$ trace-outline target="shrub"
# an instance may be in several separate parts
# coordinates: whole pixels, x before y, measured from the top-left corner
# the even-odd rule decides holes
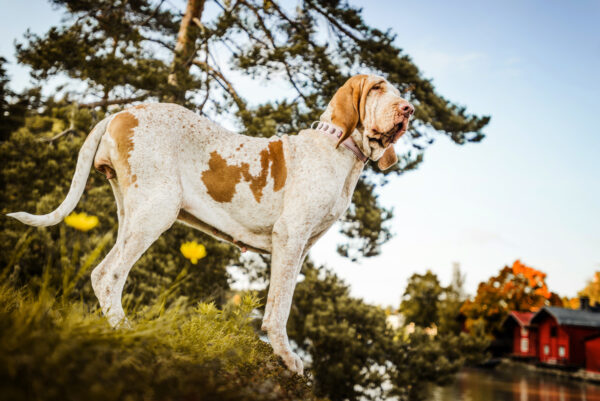
[[[182,297],[167,303],[166,296],[151,306],[141,307],[128,312],[134,323],[133,329],[112,329],[98,311],[85,303],[60,298],[44,281],[38,290],[32,285],[16,289],[4,278],[0,288],[0,393],[4,399],[19,400],[221,400],[274,400],[313,399],[305,378],[290,373],[272,353],[271,347],[260,339],[252,329],[250,315],[258,306],[256,297],[245,295],[239,305],[229,302],[221,310],[211,303],[190,304]]]

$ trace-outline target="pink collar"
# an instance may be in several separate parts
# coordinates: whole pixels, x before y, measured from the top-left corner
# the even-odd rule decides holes
[[[311,129],[317,130],[334,137],[338,139],[342,136],[343,130],[339,127],[333,124],[319,121],[316,121],[311,124]],[[350,136],[342,142],[342,145],[354,153],[354,154],[361,162],[365,163],[369,160],[358,147],[355,142]]]

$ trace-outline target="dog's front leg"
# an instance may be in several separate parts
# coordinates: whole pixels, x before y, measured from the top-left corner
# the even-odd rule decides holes
[[[273,249],[272,253],[270,285],[267,300],[265,317],[263,321],[262,329],[267,331],[269,340],[275,353],[281,357],[289,369],[300,374],[304,373],[301,358],[291,350],[286,330],[286,326],[290,311],[294,291],[301,261],[306,242],[306,237],[299,228],[293,228],[279,220],[275,226],[272,237]]]

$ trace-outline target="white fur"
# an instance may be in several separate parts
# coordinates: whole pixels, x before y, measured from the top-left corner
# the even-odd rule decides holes
[[[103,311],[112,325],[127,324],[121,301],[122,290],[130,269],[147,248],[178,219],[179,212],[183,210],[202,222],[246,245],[272,254],[271,280],[262,328],[267,331],[273,349],[291,370],[302,374],[303,366],[299,357],[291,351],[286,330],[295,284],[303,261],[312,244],[329,229],[348,207],[355,187],[364,166],[351,151],[343,147],[335,148],[336,140],[310,128],[302,131],[297,136],[266,138],[254,138],[230,132],[213,122],[177,105],[169,104],[151,104],[121,112],[131,114],[138,120],[133,132],[133,149],[128,156],[129,171],[116,167],[117,177],[110,180],[117,202],[119,222],[118,238],[113,248],[92,273],[92,284]],[[261,171],[261,152],[268,148],[270,141],[282,141],[287,174],[284,187],[274,191],[274,178],[270,171],[258,203],[248,181],[241,179],[230,202],[216,201],[209,193],[202,178],[204,172],[208,171],[211,152],[217,152],[229,165],[239,166],[247,162],[250,175],[257,177]],[[122,162],[109,124],[117,114],[97,125],[85,142],[80,153],[73,183],[66,199],[56,211],[44,216],[34,216],[24,213],[9,214],[25,223],[35,225],[54,225],[73,210],[83,190],[96,149],[95,161]],[[360,149],[375,161],[384,151],[368,141],[373,118],[386,130],[397,123],[399,94],[393,89],[380,96],[369,96],[366,121],[351,135]],[[330,105],[320,120],[330,122],[332,111]],[[215,231],[191,224],[213,236]]]

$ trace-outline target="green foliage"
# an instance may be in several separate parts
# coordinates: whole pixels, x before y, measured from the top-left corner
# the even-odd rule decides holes
[[[442,299],[438,304],[438,311],[439,319],[438,328],[441,333],[450,333],[459,334],[462,330],[460,310],[467,297],[464,288],[464,282],[465,278],[460,269],[459,265],[455,264],[453,268],[453,273],[452,280],[449,286],[444,288],[444,291]]]
[[[11,91],[8,86],[9,82],[9,78],[6,73],[4,66],[6,62],[5,58],[0,56],[0,141],[8,138],[8,135],[21,125],[25,115],[28,105],[26,99],[17,99],[16,94]]]
[[[423,275],[416,273],[409,278],[400,307],[400,311],[403,315],[407,322],[411,322],[420,327],[428,327],[433,325],[437,326],[439,323],[439,312],[438,310],[441,297],[444,291],[440,284],[436,275],[429,270]]]
[[[439,333],[456,335],[460,334],[462,328],[460,321],[460,310],[466,298],[464,290],[464,276],[461,272],[459,266],[455,264],[452,281],[448,287],[441,286],[437,276],[429,270],[424,274],[413,274],[409,279],[399,309],[407,323],[412,323],[420,327],[435,327]]]
[[[340,281],[338,277],[323,269],[317,269],[311,263],[306,263],[303,269],[304,281],[298,284],[294,297],[291,317],[288,326],[288,335],[310,354],[312,361],[310,367],[315,376],[315,392],[319,395],[326,396],[332,400],[356,399],[365,392],[357,390],[357,386],[367,389],[375,387],[383,381],[381,377],[374,378],[364,370],[370,370],[372,365],[381,364],[385,361],[385,345],[393,334],[387,328],[385,322],[385,314],[382,309],[366,304],[358,299],[350,297],[348,287]]]
[[[257,306],[257,300],[250,296],[244,297],[239,307],[228,303],[221,311],[212,304],[202,303],[194,306],[182,299],[174,300],[166,310],[161,303],[133,310],[135,329],[113,330],[98,311],[81,302],[63,302],[56,297],[47,282],[34,292],[33,287],[17,289],[4,282],[0,286],[0,392],[5,399],[16,400],[179,400],[183,399],[204,400],[300,400],[313,399],[306,381],[299,376],[290,374],[281,363],[276,360],[269,347],[258,338],[250,324],[250,314]]]
[[[486,356],[484,351],[488,344],[487,341],[463,333],[459,335],[447,334],[430,335],[418,326],[413,334],[407,335],[403,339],[395,338],[394,346],[389,354],[391,361],[396,368],[390,371],[390,381],[396,384],[389,394],[398,396],[402,400],[422,400],[427,393],[425,389],[427,383],[433,383],[441,385],[447,384],[458,370],[466,364],[482,362]]]
[[[294,298],[291,317],[288,326],[289,335],[303,351],[310,355],[309,369],[314,376],[314,391],[319,396],[325,396],[331,400],[382,399],[396,395],[402,400],[415,400],[424,394],[424,387],[428,382],[442,384],[448,381],[464,363],[480,360],[483,356],[483,350],[487,344],[465,334],[444,333],[436,336],[426,334],[419,328],[409,335],[404,327],[395,329],[386,323],[386,313],[382,308],[370,305],[350,296],[348,287],[337,276],[322,268],[317,268],[308,261],[303,268],[304,280],[298,284]]]
[[[392,219],[393,215],[392,211],[381,208],[374,190],[375,185],[366,179],[358,181],[355,192],[353,193],[352,202],[347,212],[342,218],[342,228],[341,232],[348,238],[348,242],[338,246],[338,252],[343,256],[350,257],[352,261],[356,261],[361,256],[368,257],[380,254],[380,247],[392,237],[391,231],[382,228],[388,220]]]

